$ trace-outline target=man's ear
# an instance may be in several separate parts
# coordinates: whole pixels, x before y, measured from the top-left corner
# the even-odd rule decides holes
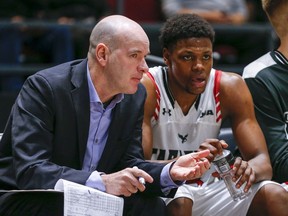
[[[168,66],[170,62],[170,54],[168,49],[167,48],[163,48],[163,57],[164,63]]]
[[[95,57],[99,63],[103,66],[105,66],[108,58],[109,50],[108,48],[105,44],[101,43],[100,43],[96,46],[95,51]]]

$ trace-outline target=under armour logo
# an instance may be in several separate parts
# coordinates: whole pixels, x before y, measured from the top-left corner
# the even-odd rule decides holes
[[[166,110],[164,107],[162,113],[164,116],[166,112],[167,114],[168,112],[169,116],[171,116],[171,110],[170,109]]]
[[[188,134],[184,135],[184,136],[180,134],[178,134],[178,136],[182,141],[182,143],[187,142],[187,140]]]

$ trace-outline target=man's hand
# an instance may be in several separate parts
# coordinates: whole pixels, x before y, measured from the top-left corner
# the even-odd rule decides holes
[[[138,178],[142,177],[144,178],[146,182],[152,183],[153,182],[153,178],[148,174],[144,171],[139,169],[136,167],[132,168],[127,168],[118,172],[110,174],[105,174],[101,176],[103,181],[106,188],[107,193],[119,196],[122,195],[128,197],[135,193],[139,191],[142,191],[141,192],[145,190],[145,185],[140,182]]]
[[[254,171],[247,161],[243,161],[240,157],[237,157],[233,166],[233,171],[235,174],[233,180],[236,184],[237,181],[236,187],[239,188],[244,184],[246,184],[244,190],[247,193],[251,186],[255,181],[255,173]],[[209,149],[210,152],[207,158],[211,163],[213,161],[216,155],[221,155],[223,152],[223,148],[227,148],[228,144],[223,140],[213,139],[207,139],[202,143],[199,148],[200,150]],[[214,173],[213,176],[218,178],[218,174]]]
[[[190,180],[194,179],[199,178],[209,169],[210,165],[209,161],[205,158],[209,155],[210,151],[208,150],[203,150],[205,151],[201,151],[194,153],[192,153],[179,157],[173,165],[170,170],[170,175],[173,181],[179,181]]]
[[[252,185],[255,181],[255,173],[251,166],[250,168],[248,161],[244,161],[239,157],[237,157],[234,163],[233,170],[233,171],[235,174],[234,178],[233,176],[233,181],[236,182],[236,188],[240,188],[246,181],[245,189],[244,187],[244,192],[248,192],[248,191]]]
[[[205,142],[204,142],[200,145],[199,150],[204,150],[208,149],[210,151],[208,156],[206,158],[211,162],[213,161],[217,154],[218,155],[222,155],[223,151],[223,147],[224,149],[228,147],[228,145],[224,140],[212,139],[206,139]]]

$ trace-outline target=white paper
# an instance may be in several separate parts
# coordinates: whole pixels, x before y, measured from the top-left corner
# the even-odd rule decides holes
[[[123,198],[119,197],[109,194],[103,192],[89,187],[66,180],[60,179],[56,184],[54,189],[60,191],[64,191],[64,216],[122,216],[123,212],[124,201]]]

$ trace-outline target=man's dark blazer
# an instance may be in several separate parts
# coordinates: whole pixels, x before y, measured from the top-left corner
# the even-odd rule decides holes
[[[87,59],[70,62],[38,72],[27,79],[13,107],[0,144],[0,189],[35,189],[39,188],[46,189],[53,188],[57,180],[61,178],[82,184],[86,182],[91,173],[81,170],[87,143],[90,119],[90,107],[87,77]],[[140,83],[137,92],[132,95],[125,95],[124,100],[116,105],[114,109],[107,142],[98,166],[96,170],[101,172],[110,173],[115,172],[127,167],[137,166],[150,174],[154,179],[154,184],[148,184],[145,193],[152,195],[162,195],[160,184],[160,174],[164,164],[145,162],[143,158],[143,151],[141,146],[143,113],[146,90]]]

